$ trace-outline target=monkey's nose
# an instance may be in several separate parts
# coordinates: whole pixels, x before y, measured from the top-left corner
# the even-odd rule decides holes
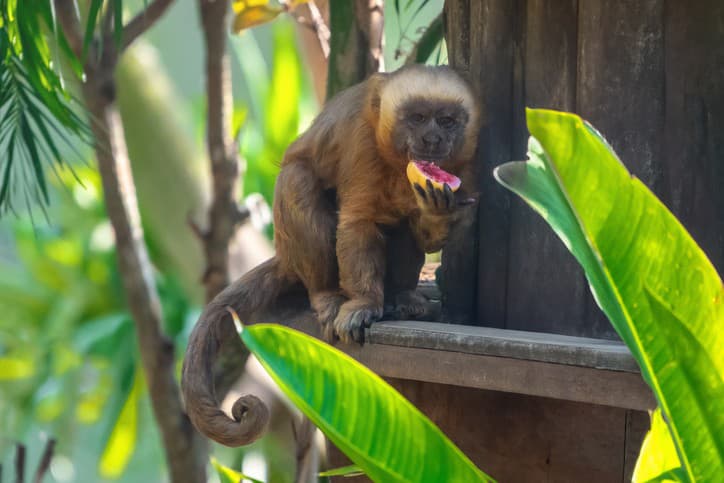
[[[434,133],[428,133],[424,135],[423,136],[423,141],[427,147],[435,147],[440,144],[441,140],[441,138],[438,134]]]

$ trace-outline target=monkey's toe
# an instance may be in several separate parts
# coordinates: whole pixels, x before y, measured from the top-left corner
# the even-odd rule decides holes
[[[414,290],[410,290],[398,294],[395,298],[395,305],[392,314],[396,320],[428,320],[432,311],[431,309],[434,304],[427,299],[424,295]]]
[[[382,315],[382,307],[372,306],[361,306],[353,300],[343,304],[335,321],[335,330],[339,338],[346,343],[356,342],[360,344],[364,344],[364,331],[374,322],[380,319]]]

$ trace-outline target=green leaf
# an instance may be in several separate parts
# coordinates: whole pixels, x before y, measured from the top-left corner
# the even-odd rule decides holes
[[[243,328],[241,338],[283,391],[307,417],[324,432],[327,437],[373,480],[388,482],[465,482],[492,481],[482,472],[423,414],[377,375],[344,353],[312,337],[289,328],[271,324],[259,324]]]
[[[143,385],[143,379],[141,370],[137,369],[132,388],[120,412],[99,462],[99,473],[105,478],[116,478],[122,475],[135,449],[138,430],[138,410],[140,395]]]
[[[674,472],[680,468],[680,462],[668,428],[658,407],[651,415],[651,428],[645,438],[641,450],[641,455],[637,462],[633,476],[633,483],[657,481],[667,481],[667,478],[676,476]],[[671,479],[670,481],[683,481],[681,480]]]
[[[265,483],[260,480],[248,476],[225,466],[218,461],[215,457],[211,457],[211,463],[218,475],[222,483],[239,483],[245,480],[251,481],[253,483]]]
[[[444,31],[442,13],[434,18],[418,41],[412,53],[408,57],[406,63],[426,63],[430,58],[433,53],[439,46],[443,39]]]
[[[710,481],[724,474],[724,297],[722,281],[705,255],[678,221],[648,189],[628,172],[599,133],[575,115],[544,110],[527,110],[528,126],[532,136],[529,146],[529,161],[504,164],[494,174],[501,183],[521,196],[543,216],[582,265],[596,300],[636,359],[644,377],[651,387],[666,418],[686,476],[691,481]]]
[[[286,147],[296,136],[298,132],[299,114],[299,99],[301,95],[301,65],[298,57],[294,31],[289,25],[276,23],[273,30],[274,34],[274,43],[271,84],[266,101],[265,134],[274,145]]]
[[[0,357],[0,381],[26,379],[34,376],[36,372],[35,361],[28,355],[18,355],[16,356],[4,356]]]
[[[364,474],[357,465],[349,465],[346,466],[329,470],[318,473],[318,477],[344,476],[346,477],[363,476]]]
[[[117,46],[121,45],[123,33],[123,0],[113,0],[114,16],[114,40]]]
[[[90,0],[90,2],[83,41],[82,55],[83,59],[87,58],[89,48],[92,41],[98,20],[98,16],[103,4],[104,0]]]

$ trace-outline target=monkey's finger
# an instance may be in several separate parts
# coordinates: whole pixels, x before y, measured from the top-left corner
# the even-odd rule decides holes
[[[455,200],[454,193],[450,187],[446,182],[443,188],[445,204],[445,209],[450,210],[456,205]]]
[[[426,182],[426,188],[428,197],[431,199],[436,209],[440,207],[440,201],[438,198],[437,190],[434,187],[429,179],[427,179]]]
[[[423,201],[427,201],[427,198],[425,190],[422,186],[416,183],[413,184],[415,190],[420,197],[421,197]]]

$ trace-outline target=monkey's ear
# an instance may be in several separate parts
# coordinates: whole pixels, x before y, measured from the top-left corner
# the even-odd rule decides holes
[[[370,76],[367,81],[367,96],[366,98],[367,108],[374,119],[378,119],[380,114],[381,94],[381,90],[389,75],[385,73],[375,73]]]

